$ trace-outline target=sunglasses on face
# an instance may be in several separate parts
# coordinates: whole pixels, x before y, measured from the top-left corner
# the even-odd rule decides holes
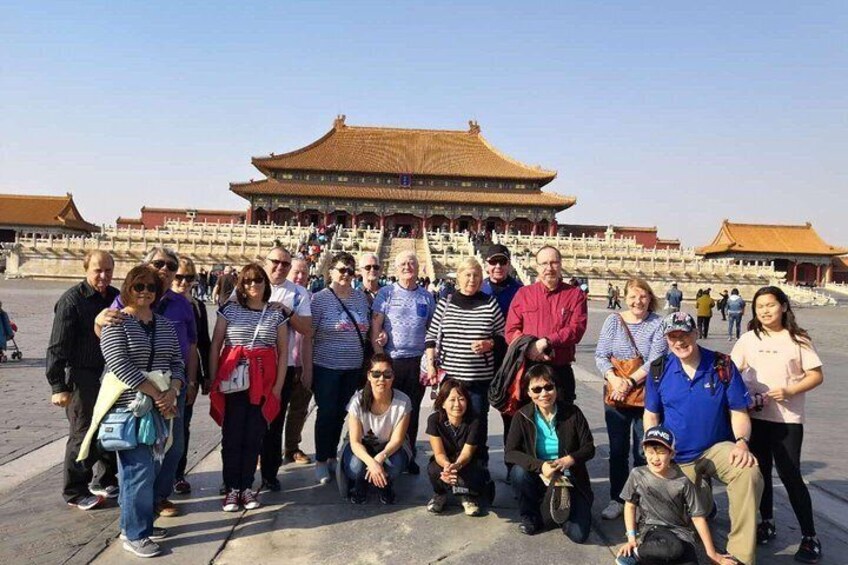
[[[376,271],[380,271],[381,267],[380,265],[366,265],[362,267],[364,270],[369,272],[373,270]]]
[[[540,386],[530,387],[530,391],[535,394],[539,394],[543,391],[552,392],[555,388],[554,384],[548,384]]]
[[[143,283],[139,282],[132,285],[132,288],[135,292],[140,293],[146,290],[151,293],[155,293],[157,289],[157,285],[153,283]]]
[[[264,284],[264,279],[260,277],[261,278],[248,278],[244,279],[243,284],[245,287],[253,285],[257,285]]]
[[[381,379],[386,380],[390,380],[394,378],[393,372],[389,371],[370,371],[369,373],[370,377],[376,380]]]
[[[494,266],[498,265],[500,266],[504,266],[510,261],[504,257],[494,257],[487,260],[487,264]]]
[[[178,269],[178,264],[172,261],[160,260],[156,260],[151,263],[157,270],[161,270],[164,266],[168,270],[175,273]]]
[[[355,270],[353,268],[349,267],[339,267],[335,269],[339,274],[344,275],[352,276],[355,274]]]
[[[184,281],[190,283],[195,281],[196,275],[181,274],[177,274],[174,279],[178,282],[182,282]]]
[[[268,260],[275,268],[279,266],[282,266],[283,268],[287,268],[291,267],[291,262],[289,261],[274,259],[269,258]]]

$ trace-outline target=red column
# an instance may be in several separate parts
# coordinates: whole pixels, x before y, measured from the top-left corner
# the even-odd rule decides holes
[[[477,220],[477,232],[482,232],[483,230],[483,222],[482,218],[481,218]]]
[[[380,215],[380,229],[383,230],[385,229],[385,217],[384,215]]]
[[[817,286],[821,285],[821,266],[820,264],[816,266],[816,284]]]
[[[330,219],[330,213],[325,213],[324,216],[324,224],[325,226],[329,226],[331,222]]]
[[[449,228],[451,233],[455,232],[455,219],[451,218],[450,221],[450,226]]]
[[[427,218],[422,216],[421,221],[421,234],[423,237],[424,232],[428,231],[427,230]]]
[[[351,215],[352,221],[351,229],[355,229],[358,227],[357,220],[357,216],[355,213]]]
[[[798,269],[798,265],[796,261],[791,264],[793,265],[792,272],[792,282],[793,284],[797,284]]]
[[[532,224],[531,233],[533,236],[537,235],[537,230],[538,226],[537,222],[534,221]]]
[[[556,236],[557,232],[557,224],[555,220],[552,220],[549,226],[549,236],[552,237]]]

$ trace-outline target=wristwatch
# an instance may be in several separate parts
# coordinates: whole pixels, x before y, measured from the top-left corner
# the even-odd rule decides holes
[[[749,438],[743,437],[739,437],[735,439],[735,443],[742,441],[747,445],[749,445]]]

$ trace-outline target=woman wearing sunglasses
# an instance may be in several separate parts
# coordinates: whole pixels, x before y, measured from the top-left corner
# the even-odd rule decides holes
[[[172,493],[176,478],[178,464],[184,453],[184,427],[183,422],[188,388],[193,383],[196,390],[198,361],[197,346],[197,332],[193,310],[189,301],[171,288],[179,266],[179,257],[173,250],[163,247],[153,247],[146,256],[144,263],[152,268],[164,286],[165,292],[156,301],[152,307],[154,312],[166,318],[174,325],[185,365],[184,385],[177,399],[177,410],[175,418],[171,449],[167,453],[155,485],[157,514],[164,517],[172,517],[179,514],[178,507],[168,499]],[[101,327],[121,324],[126,315],[121,310],[124,306],[119,295],[110,309],[104,310],[95,321],[95,333],[99,332]]]
[[[531,401],[518,411],[513,418],[505,447],[505,462],[513,465],[510,473],[511,483],[519,501],[520,519],[519,530],[526,535],[533,535],[543,529],[542,504],[546,497],[546,483],[566,482],[570,501],[570,513],[567,521],[562,523],[562,530],[574,543],[584,543],[589,536],[591,524],[591,508],[593,497],[586,463],[596,455],[593,438],[589,425],[580,409],[570,402],[557,402],[557,392],[553,373],[550,366],[539,364],[533,366],[522,376],[521,386]]]
[[[255,264],[249,264],[242,269],[236,284],[236,301],[227,302],[220,308],[212,339],[209,363],[210,374],[215,376],[210,392],[211,415],[222,428],[223,476],[226,492],[222,507],[225,512],[236,512],[242,506],[248,510],[260,507],[256,492],[252,489],[255,472],[266,428],[280,411],[280,397],[287,371],[288,341],[287,317],[283,309],[267,307],[271,293],[270,281],[263,268]],[[224,393],[221,385],[233,375],[239,365],[246,364],[249,380],[248,389]]]
[[[193,414],[193,407],[198,391],[198,385],[207,395],[210,382],[208,360],[211,343],[209,333],[208,316],[205,304],[202,300],[192,296],[193,290],[200,281],[193,259],[183,256],[178,261],[179,266],[170,289],[186,298],[192,306],[197,333],[197,352],[198,356],[197,377],[194,381],[189,381],[187,389],[186,404],[183,417],[184,427],[184,447],[182,456],[177,465],[174,487],[174,492],[178,494],[187,494],[191,492],[191,486],[185,478],[185,473],[190,435],[190,425]]]
[[[175,415],[176,401],[184,379],[184,365],[174,325],[163,316],[154,313],[152,306],[163,293],[164,287],[156,273],[144,264],[130,270],[121,289],[123,324],[104,327],[101,334],[101,347],[108,371],[116,376],[125,389],[113,404],[113,408],[128,408],[130,404],[140,405],[145,394],[163,416],[169,418]],[[164,538],[167,532],[162,528],[154,528],[154,493],[158,475],[162,473],[156,460],[157,446],[140,443],[133,449],[118,451],[120,492],[119,496],[121,535],[124,549],[142,557],[152,557],[160,554],[160,547],[152,540]],[[162,391],[147,378],[146,372],[161,371],[170,375],[170,386],[167,391]],[[100,392],[100,397],[108,394],[105,385]]]
[[[370,313],[368,301],[364,293],[353,288],[352,284],[356,271],[355,259],[348,253],[342,252],[332,257],[330,270],[331,282],[329,287],[314,294],[312,303],[313,349],[313,390],[317,407],[315,427],[316,462],[316,478],[320,485],[329,483],[332,469],[336,464],[336,455],[348,403],[361,384],[364,354],[369,327]]]
[[[361,504],[366,501],[367,487],[369,483],[378,489],[379,501],[383,504],[394,504],[395,496],[392,485],[394,480],[406,469],[410,460],[411,450],[406,435],[412,408],[411,400],[403,392],[393,389],[394,376],[391,358],[384,354],[375,354],[370,360],[366,384],[363,389],[354,395],[348,406],[348,419],[349,441],[342,451],[342,464],[345,475],[351,482],[349,496],[352,503]]]

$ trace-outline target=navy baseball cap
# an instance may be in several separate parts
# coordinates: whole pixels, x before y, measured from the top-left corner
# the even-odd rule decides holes
[[[499,244],[493,244],[488,249],[486,258],[487,260],[498,256],[502,256],[509,260],[511,259],[510,253],[507,247],[503,245]]]
[[[663,335],[665,336],[674,331],[683,331],[687,333],[695,331],[696,327],[697,327],[695,319],[689,314],[684,312],[675,312],[670,314],[663,319],[662,326]]]
[[[648,444],[659,444],[664,446],[670,450],[674,451],[675,438],[673,433],[668,429],[661,425],[650,428],[645,433],[641,444],[644,446]]]

